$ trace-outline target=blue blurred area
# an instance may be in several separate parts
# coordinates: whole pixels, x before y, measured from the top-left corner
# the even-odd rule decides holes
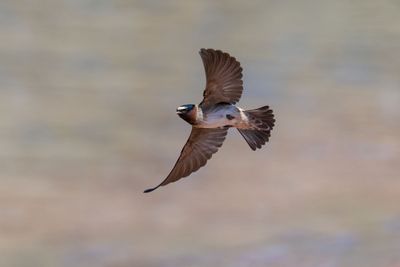
[[[51,1],[4,1],[0,3],[0,216],[0,266],[175,266],[371,266],[400,267],[400,184],[399,175],[400,153],[400,30],[400,4],[396,1],[232,1],[101,1],[97,0]],[[142,194],[143,189],[159,183],[170,170],[190,132],[190,126],[175,115],[175,108],[181,104],[200,102],[204,85],[204,71],[198,52],[203,47],[223,50],[238,58],[244,70],[244,93],[239,105],[246,109],[270,104],[278,120],[269,144],[258,152],[251,151],[240,135],[232,129],[222,148],[204,168],[187,178],[147,195]]]

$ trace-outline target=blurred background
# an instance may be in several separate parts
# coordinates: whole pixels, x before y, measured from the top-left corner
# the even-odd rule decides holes
[[[400,267],[400,5],[398,0],[322,1],[213,1],[43,0],[39,1],[3,0],[0,4],[0,199],[0,266],[118,267],[275,266],[360,266]],[[144,189],[158,184],[169,172],[190,132],[190,126],[175,114],[176,107],[182,104],[200,102],[205,81],[202,63],[197,51],[202,47],[220,49],[236,57],[244,68],[244,92],[239,105],[244,108],[253,108],[268,104],[275,110],[277,122],[269,144],[262,150],[253,153],[237,131],[231,130],[222,148],[204,168],[187,178],[149,194],[141,193]]]

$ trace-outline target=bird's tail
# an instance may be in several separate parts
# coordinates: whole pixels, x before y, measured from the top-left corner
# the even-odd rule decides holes
[[[269,139],[271,130],[274,126],[275,121],[273,111],[268,106],[264,106],[257,109],[248,110],[244,111],[245,114],[249,120],[249,124],[248,128],[238,128],[238,130],[244,138],[252,150],[256,150],[257,148],[261,148]]]

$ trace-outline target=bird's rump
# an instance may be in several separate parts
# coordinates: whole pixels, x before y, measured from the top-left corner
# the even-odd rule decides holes
[[[264,106],[259,108],[250,110],[245,110],[244,113],[248,119],[249,125],[248,129],[238,128],[238,130],[244,138],[252,150],[256,150],[257,148],[261,148],[265,143],[269,141],[269,138],[272,130],[275,124],[275,120],[273,112],[268,106]]]

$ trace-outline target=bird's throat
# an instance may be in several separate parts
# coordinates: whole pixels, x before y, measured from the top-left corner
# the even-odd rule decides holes
[[[186,113],[182,113],[178,114],[179,116],[180,117],[187,122],[192,125],[195,125],[197,121],[197,113],[198,107],[194,107],[193,109]]]

